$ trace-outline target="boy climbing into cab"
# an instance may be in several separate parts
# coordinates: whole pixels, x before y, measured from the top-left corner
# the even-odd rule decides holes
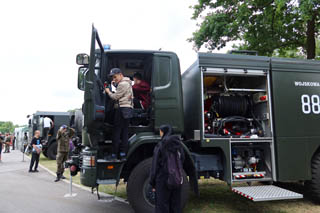
[[[110,157],[109,155],[109,160],[116,160],[119,156],[121,160],[126,160],[126,156],[128,144],[128,130],[130,119],[131,117],[132,119],[133,99],[132,82],[128,77],[124,77],[121,69],[117,68],[113,68],[110,72],[110,77],[112,77],[112,83],[116,88],[116,92],[111,92],[109,88],[105,88],[105,92],[109,95],[110,98],[116,101],[114,108],[115,108],[114,115],[114,126],[112,142],[112,153]]]

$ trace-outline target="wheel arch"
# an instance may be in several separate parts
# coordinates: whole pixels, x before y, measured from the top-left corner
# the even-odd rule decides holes
[[[148,158],[152,158],[154,148],[159,141],[162,140],[158,137],[151,139],[140,140],[132,144],[132,148],[129,150],[126,164],[123,166],[120,177],[127,181],[132,171],[139,163]],[[186,173],[189,177],[189,181],[191,186],[192,187],[194,192],[198,195],[199,194],[198,185],[198,179],[194,161],[189,150],[186,145],[182,143],[183,148],[185,152],[185,160],[183,166]]]

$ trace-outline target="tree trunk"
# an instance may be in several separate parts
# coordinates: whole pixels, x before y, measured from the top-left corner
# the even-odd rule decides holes
[[[315,24],[316,16],[314,15],[311,20],[310,19],[307,23],[307,46],[306,44],[307,52],[307,59],[314,59],[315,57],[316,46],[315,35]]]

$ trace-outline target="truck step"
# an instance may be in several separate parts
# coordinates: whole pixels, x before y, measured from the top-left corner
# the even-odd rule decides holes
[[[98,178],[97,183],[97,184],[101,185],[105,185],[116,184],[117,182],[117,180],[115,179],[111,179],[99,180]]]
[[[97,159],[97,163],[107,163],[116,164],[120,164],[124,162],[126,161],[124,160],[122,160],[122,161],[118,159],[112,160],[101,159]]]
[[[240,187],[236,187],[232,188],[232,191],[255,202],[262,201],[282,200],[289,199],[299,199],[303,198],[303,195],[298,193],[293,192],[273,185],[270,185],[266,186],[256,186]]]

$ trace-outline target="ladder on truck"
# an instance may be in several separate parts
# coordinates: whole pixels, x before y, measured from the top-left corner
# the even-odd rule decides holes
[[[263,185],[253,186],[248,186],[230,187],[232,191],[246,198],[255,202],[264,201],[284,200],[293,199],[302,199],[304,195],[273,185]],[[251,184],[253,182],[271,182],[274,180],[275,174],[273,171],[275,166],[274,162],[272,162],[273,165],[269,165],[271,173],[270,175],[265,172],[243,172],[241,173],[237,172],[233,172],[231,167],[231,186],[234,183],[247,183]],[[273,138],[260,138],[262,139],[247,140],[254,143],[266,143],[270,144],[270,148],[273,152]],[[246,141],[246,139],[230,139],[230,144],[231,146],[238,143],[242,143]],[[271,153],[272,156],[275,153]],[[274,158],[270,160],[274,161]]]

